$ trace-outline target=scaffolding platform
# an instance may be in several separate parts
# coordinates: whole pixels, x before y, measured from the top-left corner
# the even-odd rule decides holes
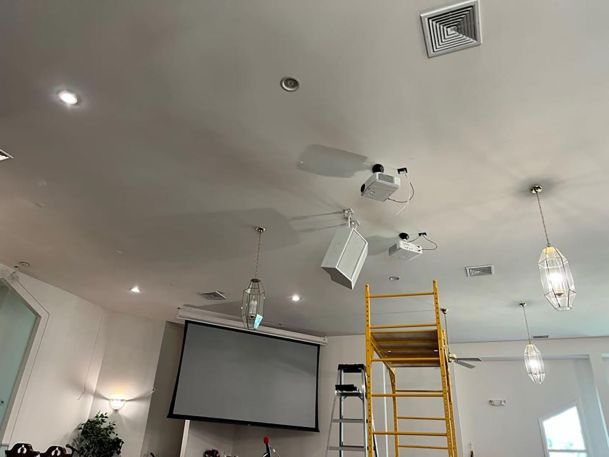
[[[368,444],[368,457],[373,457],[371,450],[374,436],[392,436],[393,440],[395,457],[399,457],[401,449],[444,451],[448,457],[457,457],[452,397],[448,367],[448,353],[445,333],[441,325],[437,282],[433,281],[433,291],[401,294],[371,294],[369,284],[365,289],[366,321],[366,359],[367,393],[367,410],[368,424],[372,424],[373,414],[373,398],[385,398],[391,400],[393,412],[393,430],[375,431],[370,426],[367,434]],[[398,325],[372,325],[371,320],[371,300],[382,299],[406,299],[410,297],[426,297],[433,297],[435,318],[433,322]],[[441,389],[400,389],[396,379],[402,368],[427,368],[438,367],[441,380]],[[444,415],[428,416],[399,415],[397,400],[401,398],[442,399]],[[377,363],[383,364],[389,374],[391,393],[372,392],[372,366]],[[417,427],[404,431],[401,423],[422,423],[443,422],[445,426],[443,431],[432,430],[424,431]],[[405,441],[414,437],[433,440],[430,444],[425,443]]]

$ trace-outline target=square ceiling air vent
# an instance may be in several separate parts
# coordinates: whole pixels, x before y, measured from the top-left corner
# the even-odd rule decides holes
[[[478,0],[469,0],[421,14],[421,19],[428,57],[432,57],[476,46],[481,45],[480,18]]]
[[[8,160],[13,158],[11,155],[0,149],[0,161]]]
[[[466,274],[469,277],[474,277],[492,275],[494,274],[494,265],[484,265],[480,266],[465,266]]]
[[[219,301],[226,300],[227,298],[224,292],[217,290],[210,292],[199,292],[200,296],[207,300],[214,301]]]

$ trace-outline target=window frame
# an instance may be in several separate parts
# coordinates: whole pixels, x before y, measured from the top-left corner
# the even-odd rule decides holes
[[[36,300],[21,283],[19,276],[15,277],[14,271],[7,268],[0,268],[0,278],[4,280],[24,301],[30,309],[37,317],[21,367],[15,383],[15,387],[11,396],[8,402],[4,421],[0,425],[0,446],[9,446],[11,443],[12,436],[18,417],[19,411],[25,395],[34,366],[37,353],[42,341],[50,314],[41,303]],[[20,279],[24,279],[22,275]],[[28,280],[26,277],[24,282]]]
[[[582,408],[580,403],[578,400],[574,400],[566,405],[552,412],[540,417],[538,419],[544,452],[544,457],[550,457],[550,452],[574,453],[572,454],[581,453],[585,453],[587,457],[594,457],[588,444],[590,440],[587,433],[584,416],[581,414]],[[581,450],[570,450],[548,449],[547,444],[547,439],[545,431],[544,422],[569,410],[575,408],[579,419],[582,436],[584,443],[585,449]]]

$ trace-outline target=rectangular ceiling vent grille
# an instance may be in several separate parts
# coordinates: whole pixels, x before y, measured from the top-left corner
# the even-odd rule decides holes
[[[219,301],[226,300],[227,298],[224,292],[217,290],[210,292],[199,292],[200,296],[207,300],[214,301]]]
[[[481,266],[469,266],[465,267],[467,277],[473,277],[493,275],[494,273],[494,265],[483,265]]]
[[[421,18],[428,57],[432,57],[476,46],[481,45],[480,18],[478,0],[469,0],[421,14]]]
[[[8,160],[13,158],[11,155],[0,149],[0,161]]]

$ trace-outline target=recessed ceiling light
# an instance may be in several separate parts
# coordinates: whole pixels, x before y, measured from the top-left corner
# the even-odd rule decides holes
[[[391,281],[397,281],[401,278],[398,276],[395,276],[393,275],[388,277],[388,279]]]
[[[299,302],[301,300],[301,296],[297,294],[293,294],[291,297],[291,300],[294,302]]]
[[[292,77],[283,77],[280,82],[281,88],[288,92],[293,92],[299,89],[300,85],[300,83],[296,78]]]
[[[141,291],[138,285],[134,285],[130,290],[131,293],[137,294],[141,293]]]
[[[69,106],[73,106],[77,104],[78,104],[79,100],[78,96],[74,93],[70,91],[66,90],[62,90],[57,93],[57,97],[65,104]]]

